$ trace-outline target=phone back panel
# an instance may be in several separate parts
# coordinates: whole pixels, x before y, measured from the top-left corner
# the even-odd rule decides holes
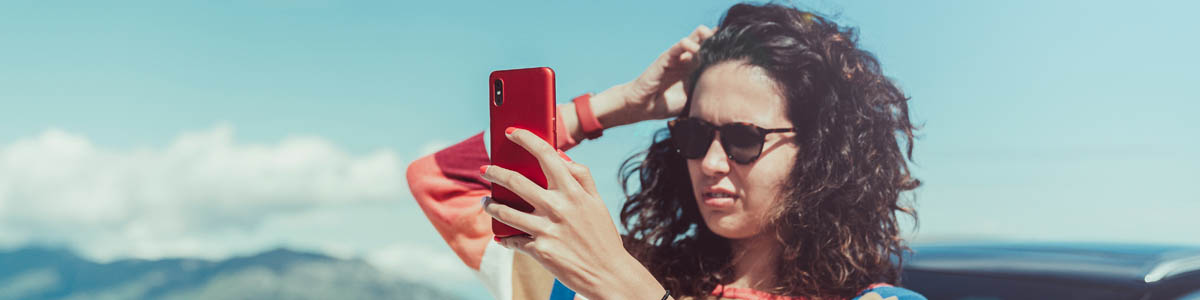
[[[545,67],[534,68],[496,71],[491,73],[489,80],[490,129],[491,161],[494,165],[519,172],[542,188],[547,188],[547,180],[536,158],[521,146],[514,143],[505,137],[505,131],[509,126],[530,131],[552,146],[556,146],[555,125],[555,83],[553,70]],[[533,207],[514,193],[501,186],[492,183],[492,197],[499,202],[525,212],[533,212]],[[493,233],[501,237],[524,234],[525,233],[493,219],[492,224]],[[495,104],[496,87],[494,83],[497,79],[502,82],[503,100],[499,106]]]

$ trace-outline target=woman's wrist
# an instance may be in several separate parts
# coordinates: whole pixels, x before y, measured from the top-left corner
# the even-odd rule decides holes
[[[630,83],[624,83],[609,88],[599,93],[590,96],[589,102],[591,111],[603,129],[607,129],[635,123],[642,121],[661,118],[653,115],[651,109],[645,105],[636,105],[647,101],[640,101],[632,98],[639,97]],[[587,134],[583,132],[581,124],[583,120],[579,120],[576,113],[576,103],[569,103],[560,106],[562,117],[567,131],[575,141],[581,141],[587,139]]]
[[[592,107],[593,112],[604,128],[611,128],[639,122],[648,119],[643,108],[637,107],[633,107],[629,104],[634,102],[630,98],[635,96],[629,84],[625,83],[614,86],[600,93],[593,95],[591,99]]]
[[[609,286],[598,290],[605,291],[600,294],[586,297],[589,299],[595,299],[599,300],[608,299],[661,299],[666,292],[665,289],[641,263],[631,256],[627,256],[624,271],[619,273],[623,275],[612,277],[608,284]]]

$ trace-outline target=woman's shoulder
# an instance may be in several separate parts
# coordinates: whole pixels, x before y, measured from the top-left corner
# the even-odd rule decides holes
[[[864,291],[852,300],[927,300],[925,297],[914,291],[900,287],[898,287],[887,285],[883,285],[870,288]]]

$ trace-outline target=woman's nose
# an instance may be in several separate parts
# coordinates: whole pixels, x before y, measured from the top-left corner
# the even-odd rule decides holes
[[[730,168],[728,158],[719,142],[719,132],[713,139],[706,153],[702,159],[701,166],[703,173],[708,176],[720,176],[728,173]]]

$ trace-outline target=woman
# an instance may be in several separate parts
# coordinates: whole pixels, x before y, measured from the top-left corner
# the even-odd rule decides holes
[[[620,235],[598,194],[590,172],[527,131],[509,128],[505,135],[538,157],[550,183],[544,190],[515,172],[488,165],[482,134],[413,163],[408,172],[411,189],[431,221],[459,256],[483,277],[497,298],[540,298],[569,289],[589,299],[727,298],[750,299],[925,299],[916,293],[898,287],[898,262],[907,249],[899,235],[896,211],[916,216],[912,209],[899,204],[900,193],[920,186],[905,166],[911,158],[913,127],[909,122],[905,95],[883,75],[874,56],[856,47],[854,32],[819,16],[784,6],[738,4],[729,9],[716,32],[702,26],[662,54],[638,79],[560,107],[560,149],[569,149],[582,139],[599,137],[601,129],[643,121],[676,117],[656,137],[641,161],[632,158],[623,166],[622,181],[637,180],[620,213],[627,234]],[[481,204],[468,199],[486,195],[489,184],[498,184],[516,192],[536,207],[532,213],[521,212],[483,197]],[[531,234],[490,241],[489,218],[493,218]],[[495,260],[510,268],[492,271]],[[496,244],[517,251],[506,255]],[[479,178],[470,173],[471,167],[479,167]]]

